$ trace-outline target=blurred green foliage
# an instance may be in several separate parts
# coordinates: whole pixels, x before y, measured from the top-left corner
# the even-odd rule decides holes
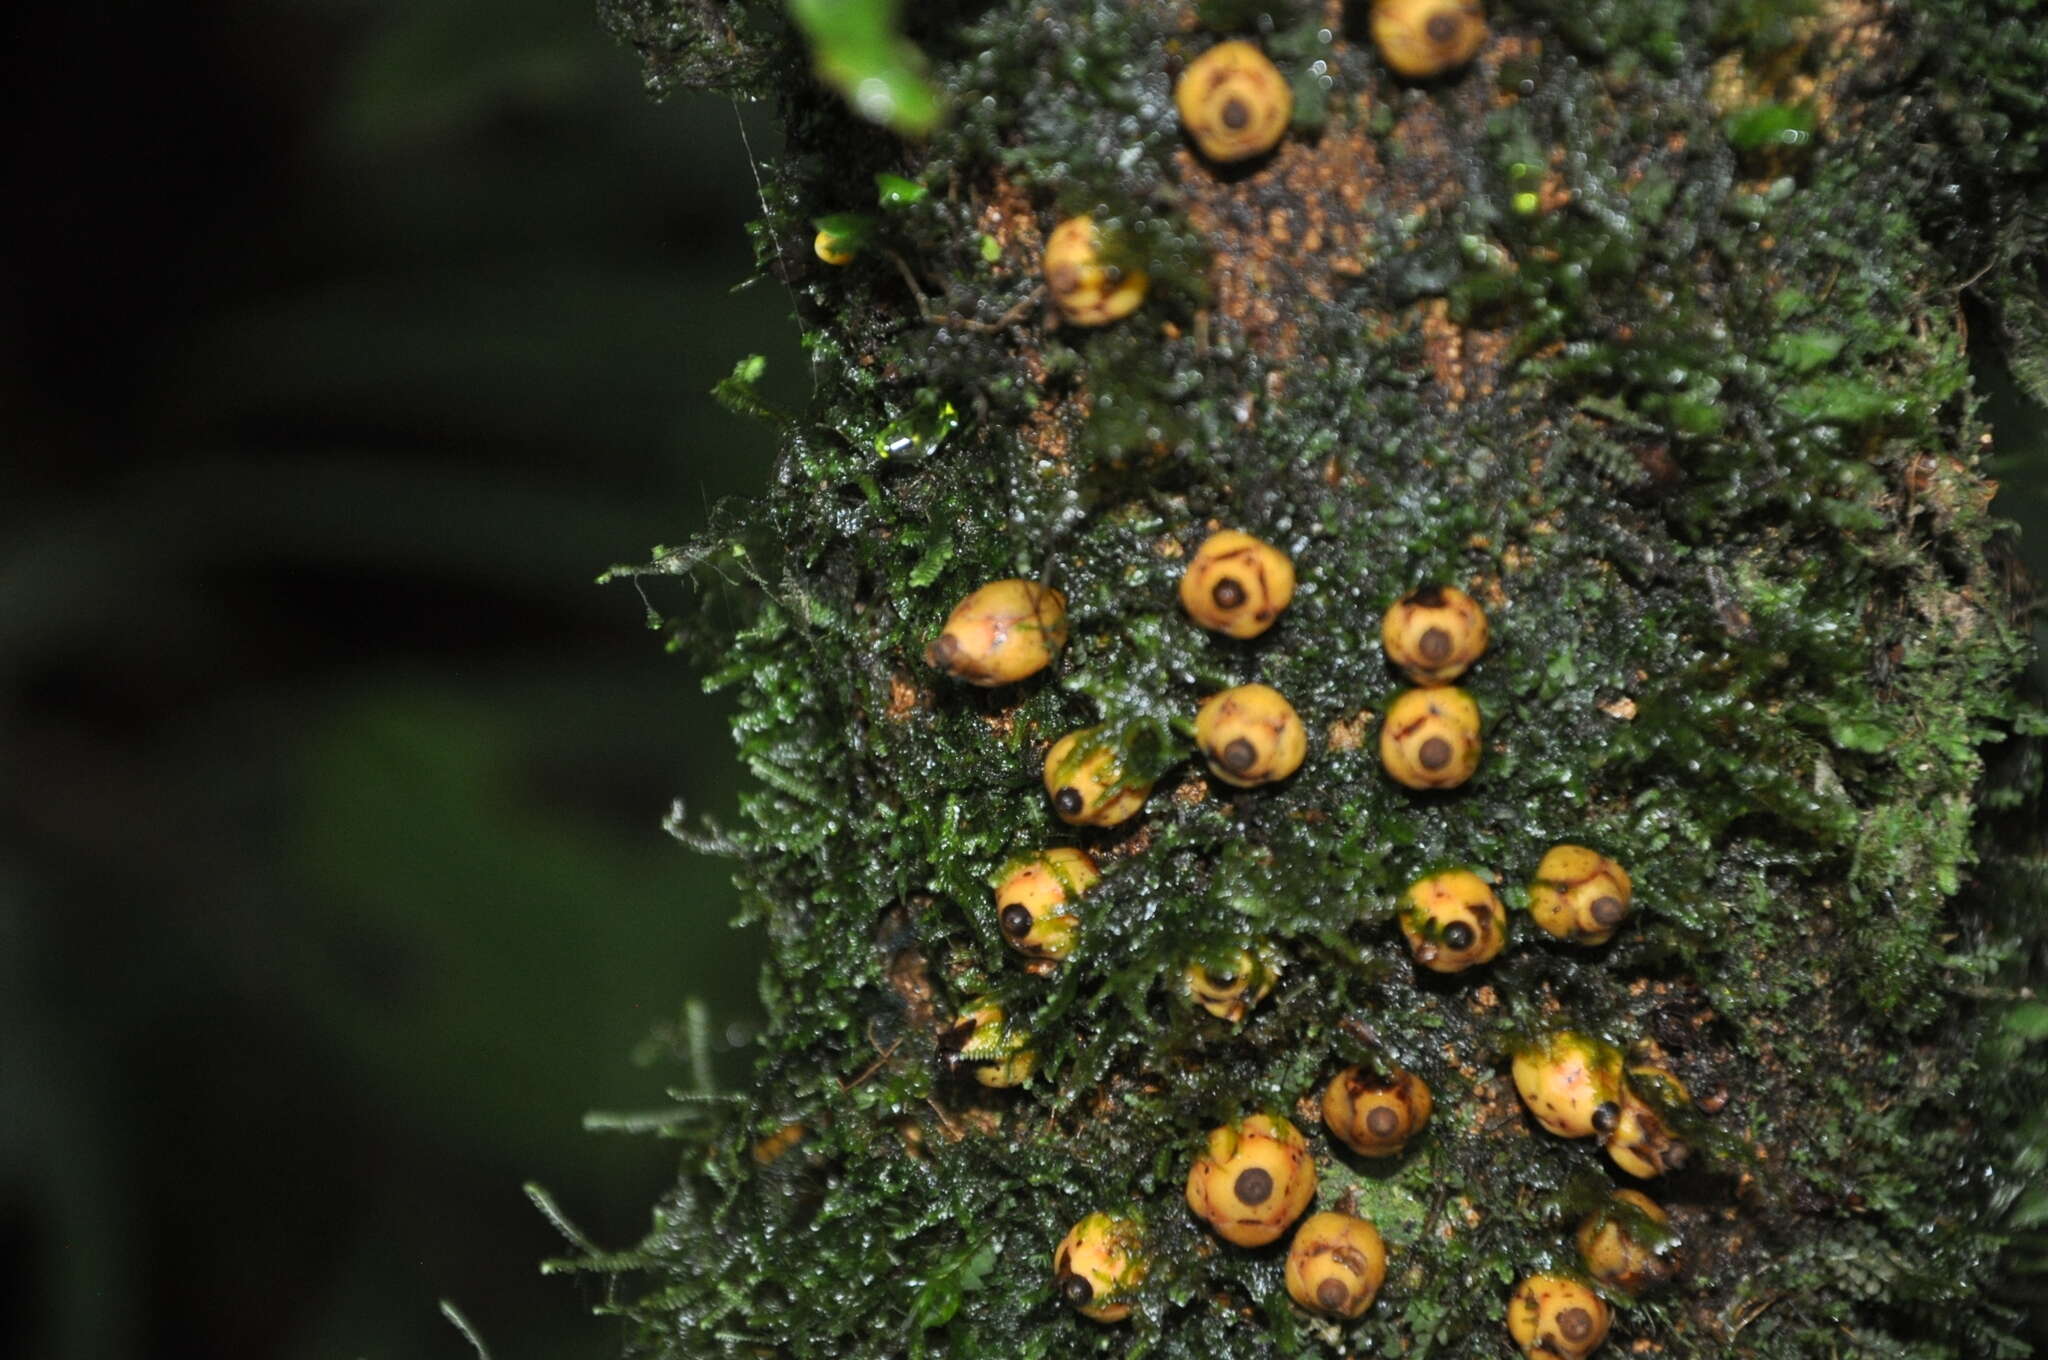
[[[938,91],[926,77],[926,62],[916,46],[898,32],[901,0],[788,0],[788,11],[810,44],[817,74],[843,95],[860,115],[906,136],[921,136],[936,127],[945,113]]]
[[[785,304],[729,293],[751,259],[740,223],[758,208],[736,106],[709,95],[651,107],[588,9],[539,1],[215,0],[106,34],[92,9],[18,11],[8,22],[21,116],[6,137],[12,180],[46,169],[26,221],[41,270],[0,308],[9,471],[0,511],[0,1259],[21,1300],[0,1310],[0,1354],[40,1357],[458,1355],[467,1348],[434,1304],[452,1297],[501,1357],[607,1355],[617,1339],[587,1317],[588,1292],[536,1275],[556,1240],[519,1188],[540,1179],[596,1232],[630,1239],[674,1163],[664,1146],[582,1132],[587,1108],[651,1103],[667,1078],[631,1066],[634,1048],[695,994],[714,1016],[714,1060],[733,1078],[754,1012],[755,940],[736,930],[728,867],[687,853],[659,828],[672,795],[714,809],[730,802],[727,716],[642,633],[639,602],[592,577],[765,476],[768,436],[715,405],[709,391],[739,353],[771,355],[766,396],[798,405],[803,374]],[[71,117],[79,88],[101,103]]]

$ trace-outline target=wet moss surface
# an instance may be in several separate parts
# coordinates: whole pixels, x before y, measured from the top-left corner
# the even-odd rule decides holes
[[[746,824],[687,831],[729,852],[774,953],[762,986],[772,1022],[753,1084],[679,1113],[686,1169],[639,1250],[602,1259],[633,1355],[1511,1355],[1501,1316],[1520,1274],[1577,1268],[1571,1229],[1622,1177],[1595,1148],[1538,1130],[1506,1075],[1516,1042],[1570,1024],[1671,1069],[1701,1101],[1669,1113],[1696,1156],[1649,1187],[1685,1243],[1685,1269],[1666,1292],[1618,1304],[1612,1351],[1687,1356],[2024,1355],[2010,1243],[2048,1082],[2025,1028],[2033,948],[2021,841],[1986,839],[1984,750],[2036,725],[2012,690],[2026,647],[1996,555],[1959,291],[2011,265],[2042,167],[2027,102],[2048,71],[2041,14],[1748,0],[1498,5],[1478,60],[1429,83],[1393,80],[1366,37],[1363,7],[1041,1],[925,7],[910,22],[951,116],[924,141],[901,142],[805,81],[780,90],[791,153],[769,172],[760,259],[798,298],[816,381],[765,495],[643,571],[685,577],[665,624],[739,700]],[[1285,1247],[1231,1248],[1191,1219],[1181,1185],[1209,1128],[1259,1110],[1290,1115],[1308,1134],[1323,1176],[1317,1204],[1373,1218],[1391,1252],[1385,1291],[1354,1324],[1313,1320],[1281,1287]],[[1404,685],[1379,647],[1381,611],[1426,581],[1460,585],[1489,611],[1492,645],[1465,680],[1486,721],[1481,770],[1460,790],[1416,794],[1380,769],[1377,716]],[[1219,171],[1183,142],[1170,95],[1180,65],[1224,35],[1256,37],[1296,88],[1295,127],[1272,157]],[[1050,671],[991,691],[944,680],[921,657],[954,603],[987,580],[1043,576],[1067,595],[1072,640]],[[1246,642],[1203,632],[1178,607],[1178,573],[1212,528],[1243,528],[1291,554],[1300,585],[1276,627]],[[617,31],[671,37],[651,54],[661,79],[803,68],[802,47],[752,7],[608,0]],[[1103,864],[1069,959],[1035,971],[1000,938],[990,882],[1011,858],[1047,845],[1083,845]],[[1419,971],[1394,924],[1402,889],[1447,866],[1492,877],[1511,912],[1507,952],[1465,975]],[[1300,773],[1251,791],[1208,778],[1192,747],[1198,701],[1249,681],[1280,689],[1311,733]],[[1143,310],[1098,331],[1060,326],[1039,288],[1037,250],[1059,217],[1087,211],[1153,286]],[[1552,941],[1523,910],[1537,860],[1563,840],[1599,847],[1634,876],[1636,914],[1607,946]],[[1128,1323],[1087,1322],[1058,1299],[1049,1257],[1068,1227],[1095,1209],[1140,1219],[1152,1267]],[[1436,1092],[1436,1115],[1400,1159],[1359,1159],[1323,1133],[1314,1101],[1352,1063],[1410,1068]],[[1141,815],[1105,832],[1060,824],[1040,783],[1050,742],[1097,723],[1133,778],[1159,780]],[[945,1041],[956,1015],[994,999],[1039,1056],[1033,1080],[1011,1091],[976,1085]],[[1236,1026],[1200,1011],[1181,978],[1249,946],[1278,970],[1276,989]],[[860,252],[836,269],[810,253],[817,217],[861,213]],[[1994,795],[2025,812],[2039,762],[2013,759]],[[1941,41],[1949,22],[2007,34],[1976,58]]]

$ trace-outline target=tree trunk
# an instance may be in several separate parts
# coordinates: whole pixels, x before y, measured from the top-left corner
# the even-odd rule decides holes
[[[786,426],[772,488],[644,571],[690,578],[670,625],[739,697],[745,826],[682,832],[728,852],[769,942],[767,1038],[750,1087],[679,1110],[686,1165],[639,1251],[602,1259],[635,1356],[1509,1356],[1508,1297],[1530,1272],[1578,1273],[1573,1228],[1618,1185],[1645,1189],[1671,1216],[1677,1273],[1662,1290],[1612,1290],[1612,1353],[1753,1357],[2025,1355],[2019,1272],[2040,1259],[2043,1075],[2037,1037],[2033,757],[1987,781],[1983,749],[2032,724],[2013,691],[2027,648],[1995,544],[1968,351],[2004,325],[2020,370],[2040,362],[2038,245],[2048,18],[2031,1],[1804,4],[1789,0],[1528,0],[1495,9],[1477,57],[1431,79],[1397,77],[1376,49],[1364,5],[1108,0],[920,6],[905,44],[876,0],[792,4],[814,44],[751,4],[604,0],[608,22],[642,47],[656,88],[697,83],[780,98],[790,145],[767,173],[761,264],[797,297],[816,389],[800,415],[775,416],[741,367],[724,394]],[[1354,1321],[1315,1316],[1282,1285],[1288,1245],[1232,1246],[1192,1213],[1183,1189],[1210,1130],[1265,1112],[1306,1135],[1320,1207],[1373,1220],[1390,1256],[1379,1298]],[[1380,720],[1405,681],[1382,646],[1382,612],[1425,583],[1456,585],[1484,607],[1492,638],[1461,684],[1484,717],[1479,771],[1460,788],[1415,792],[1382,768]],[[1680,1077],[1690,1098],[1640,1073],[1621,1082],[1692,1154],[1647,1182],[1530,1118],[1510,1058],[1568,1030]],[[944,677],[924,657],[956,602],[986,582],[1021,576],[1064,592],[1071,637],[1049,669],[988,689]],[[1229,36],[1261,45],[1292,89],[1292,124],[1271,153],[1219,166],[1184,135],[1173,86],[1188,62]],[[1242,641],[1198,625],[1176,591],[1200,543],[1228,527],[1291,557],[1299,588],[1268,632]],[[1209,773],[1192,722],[1205,696],[1250,681],[1276,687],[1307,726],[1307,758],[1291,778],[1243,789]],[[1455,867],[1475,870],[1510,908],[1506,950],[1462,973],[1419,968],[1397,917],[1411,882]],[[1101,866],[1061,961],[1007,948],[991,886],[1015,855],[1080,846]],[[1633,878],[1633,911],[1608,944],[1553,939],[1528,914],[1539,859],[1564,842],[1598,849]],[[1356,1156],[1322,1122],[1323,1087],[1349,1065],[1412,1070],[1434,1091],[1434,1115],[1398,1156]],[[1051,227],[1090,214],[1109,264],[1150,279],[1136,313],[1095,327],[1066,320],[1040,280]],[[1040,779],[1053,740],[1095,727],[1131,786],[1157,781],[1138,815],[1102,829],[1064,824]],[[1068,1228],[1098,1209],[1134,1223],[1125,1321],[1097,1322],[1068,1307],[1053,1256]],[[1193,1003],[1188,966],[1243,972],[1244,949],[1276,983],[1235,1022]],[[1022,1085],[984,1086],[1017,1048],[1036,1060]],[[988,1004],[1008,1019],[970,1039],[960,1021]],[[850,264],[813,253],[819,217]]]

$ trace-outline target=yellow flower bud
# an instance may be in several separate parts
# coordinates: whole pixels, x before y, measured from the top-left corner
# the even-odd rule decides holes
[[[1247,788],[1287,778],[1298,769],[1306,753],[1306,731],[1294,709],[1277,690],[1262,684],[1248,684],[1221,691],[1203,702],[1196,716],[1196,738],[1213,774],[1227,783]]]
[[[986,1000],[969,1006],[941,1040],[956,1067],[965,1065],[979,1084],[992,1088],[1006,1088],[1024,1083],[1035,1073],[1036,1059],[1028,1034],[1010,1029],[1002,1006]]]
[[[1637,1190],[1616,1190],[1607,1202],[1582,1219],[1575,1238],[1586,1270],[1602,1285],[1635,1295],[1668,1281],[1676,1272],[1675,1238],[1669,1228],[1669,1217],[1654,1201]]]
[[[1468,870],[1453,870],[1427,876],[1413,883],[1404,896],[1398,920],[1415,960],[1432,971],[1452,973],[1491,961],[1504,949],[1507,920],[1504,906],[1487,882]]]
[[[1097,1211],[1075,1223],[1052,1256],[1056,1286],[1062,1298],[1084,1316],[1105,1324],[1125,1320],[1131,1311],[1127,1296],[1143,1282],[1150,1265],[1144,1253],[1142,1233],[1136,1221]]]
[[[1408,593],[1387,610],[1382,621],[1382,642],[1391,660],[1419,686],[1440,685],[1456,679],[1484,653],[1488,640],[1488,624],[1483,610],[1468,594],[1451,586],[1429,585]]]
[[[1617,863],[1586,847],[1566,844],[1553,847],[1542,859],[1528,894],[1531,917],[1537,924],[1557,938],[1589,945],[1606,943],[1629,914],[1632,892],[1629,876]]]
[[[1190,963],[1185,970],[1184,979],[1190,996],[1205,1010],[1216,1017],[1232,1023],[1240,1022],[1250,1009],[1272,992],[1276,980],[1274,970],[1249,950],[1238,950],[1227,967],[1213,971],[1198,961]]]
[[[1530,1360],[1580,1360],[1604,1343],[1611,1325],[1611,1313],[1606,1303],[1588,1286],[1561,1275],[1537,1274],[1523,1279],[1508,1304],[1507,1323],[1511,1336]]]
[[[1511,1064],[1516,1087],[1532,1116],[1548,1131],[1571,1139],[1613,1131],[1625,1089],[1622,1054],[1599,1039],[1572,1031],[1554,1031],[1541,1036],[1516,1051]]]
[[[1103,238],[1093,219],[1085,215],[1061,221],[1048,239],[1043,253],[1043,270],[1054,303],[1067,321],[1084,326],[1104,325],[1127,316],[1142,304],[1150,282],[1145,272],[1105,262]]]
[[[1386,1276],[1386,1249],[1374,1223],[1340,1212],[1318,1212],[1303,1221],[1290,1246],[1283,1275],[1290,1296],[1300,1305],[1327,1316],[1347,1319],[1359,1317],[1371,1305]]]
[[[1175,101],[1183,127],[1206,158],[1227,164],[1269,152],[1283,137],[1292,114],[1292,92],[1284,77],[1267,57],[1249,42],[1235,40],[1219,43],[1189,63],[1175,85]]]
[[[1152,789],[1152,783],[1125,780],[1119,753],[1107,745],[1084,751],[1086,744],[1101,728],[1095,727],[1069,733],[1051,746],[1044,765],[1044,783],[1056,814],[1065,822],[1105,827],[1115,825],[1137,813]]]
[[[1192,1165],[1185,1194],[1191,1209],[1227,1241],[1246,1247],[1261,1246],[1278,1239],[1314,1198],[1316,1183],[1315,1166],[1302,1133],[1286,1119],[1256,1115],[1211,1131],[1206,1153]]]
[[[1464,783],[1477,769],[1480,757],[1480,715],[1475,701],[1462,689],[1444,686],[1407,690],[1395,698],[1384,717],[1380,737],[1380,751],[1383,764],[1394,780],[1414,789],[1448,789]]]
[[[1202,627],[1244,640],[1265,633],[1292,599],[1296,581],[1293,565],[1288,555],[1248,534],[1234,530],[1221,530],[1205,539],[1187,565],[1179,584],[1180,601],[1189,615]]]
[[[987,584],[965,597],[950,614],[942,630],[926,651],[927,663],[959,679],[984,687],[1011,683],[1026,678],[1049,665],[1068,637],[1064,596],[1058,591],[1024,579],[1006,579]]]
[[[821,227],[815,235],[813,244],[816,257],[824,263],[835,266],[843,266],[851,263],[858,254],[857,248],[845,238]]]
[[[1487,39],[1487,27],[1479,0],[1373,0],[1370,17],[1371,34],[1387,66],[1401,76],[1417,79],[1434,76],[1469,62]]]
[[[1011,862],[1005,869],[995,892],[999,928],[1008,944],[1030,957],[1056,961],[1065,958],[1073,949],[1078,917],[1061,908],[1070,907],[1101,878],[1094,859],[1081,849],[1051,848]]]
[[[1322,1097],[1322,1116],[1329,1132],[1360,1155],[1377,1158],[1398,1155],[1426,1124],[1434,1107],[1429,1087],[1418,1076],[1396,1066],[1381,1073],[1354,1066],[1342,1070],[1329,1084]]]
[[[1639,1066],[1629,1068],[1618,1114],[1612,1128],[1603,1132],[1603,1141],[1611,1161],[1626,1173],[1646,1180],[1683,1166],[1689,1158],[1690,1148],[1672,1132],[1660,1111],[1690,1104],[1690,1092],[1676,1077],[1659,1067]]]

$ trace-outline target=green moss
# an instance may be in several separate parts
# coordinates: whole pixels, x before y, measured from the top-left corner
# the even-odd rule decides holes
[[[1653,1040],[1696,1093],[1729,1092],[1721,1114],[1672,1113],[1702,1156],[1667,1188],[1692,1264],[1670,1295],[1622,1309],[1616,1335],[1685,1355],[2015,1355],[2001,1261],[2023,1128],[2048,1087],[1999,1000],[2032,966],[2019,913],[1997,914],[1971,875],[2038,888],[2038,860],[1980,859],[1982,752],[2020,717],[2010,686],[2024,653],[1993,558],[1963,334],[1948,298],[2016,215],[1980,223],[1958,256],[1939,232],[1953,201],[1924,174],[1922,107],[2018,95],[1953,84],[1925,47],[1883,53],[1916,96],[1837,102],[1791,160],[1775,113],[1731,116],[1708,98],[1709,63],[1728,51],[1770,56],[1807,31],[1797,5],[1515,5],[1496,23],[1526,38],[1510,83],[1487,69],[1401,91],[1353,34],[1313,39],[1331,85],[1324,137],[1363,129],[1397,181],[1441,169],[1460,193],[1413,209],[1374,203],[1363,271],[1285,298],[1297,359],[1248,341],[1211,292],[1170,104],[1171,65],[1200,43],[1166,3],[1016,2],[926,18],[918,36],[955,116],[915,149],[885,139],[809,88],[786,93],[792,154],[770,172],[761,259],[796,289],[818,381],[764,496],[658,566],[721,598],[673,602],[673,627],[736,698],[739,757],[757,780],[726,843],[775,951],[762,985],[771,1018],[755,1080],[703,1139],[610,1301],[637,1355],[1259,1355],[1330,1354],[1339,1337],[1286,1302],[1278,1253],[1221,1248],[1180,1205],[1181,1178],[1205,1130],[1251,1109],[1291,1110],[1345,1063],[1395,1060],[1431,1082],[1439,1114],[1407,1157],[1387,1167],[1325,1151],[1324,1207],[1354,1195],[1387,1234],[1395,1265],[1380,1303],[1340,1338],[1355,1353],[1499,1355],[1501,1306],[1519,1272],[1573,1264],[1568,1230],[1608,1183],[1594,1149],[1528,1132],[1504,1070],[1514,1040],[1565,1017],[1623,1046]],[[1400,889],[1445,864],[1493,871],[1515,913],[1542,850],[1565,839],[1602,847],[1635,875],[1638,916],[1609,947],[1575,950],[1518,923],[1510,950],[1478,977],[1418,977],[1393,924]],[[1455,794],[1414,795],[1379,770],[1370,718],[1401,685],[1378,647],[1379,612],[1426,579],[1467,582],[1488,598],[1495,642],[1470,678],[1491,742],[1479,775]],[[918,658],[954,601],[989,578],[1046,573],[1068,595],[1072,640],[1053,672],[993,693],[943,684]],[[1156,277],[1146,311],[1099,332],[1047,331],[1033,307],[1032,235],[1076,210],[1097,211]],[[1275,787],[1237,793],[1178,765],[1199,697],[1256,678],[1285,692],[1313,734],[1303,772]],[[1026,971],[995,930],[987,881],[1010,857],[1053,843],[1086,843],[1105,861],[1072,956],[1046,977]],[[1214,518],[1289,551],[1301,585],[1281,623],[1250,643],[1203,633],[1177,607],[1178,571]],[[1054,1300],[1049,1252],[1083,1213],[1131,1207],[1143,1218],[1155,1266],[1129,1325],[1098,1328]],[[1160,782],[1141,821],[1083,836],[1053,819],[1039,781],[1046,744],[1094,723]],[[1040,1071],[1022,1091],[989,1093],[948,1075],[944,1019],[986,995],[1032,1038]],[[1279,966],[1276,991],[1236,1027],[1201,1013],[1177,983],[1186,962],[1257,943]],[[856,264],[832,271],[807,261],[811,218],[872,201],[878,172],[930,189],[896,196]],[[1426,375],[1422,308],[1437,301],[1500,365],[1459,402]],[[765,1166],[749,1148],[792,1119],[810,1133]],[[1970,185],[1995,203],[2025,167],[2007,158]],[[2008,772],[2005,804],[2031,807],[2039,762]],[[1446,146],[1404,116],[1437,102]],[[733,610],[736,634],[703,636],[698,618]]]

